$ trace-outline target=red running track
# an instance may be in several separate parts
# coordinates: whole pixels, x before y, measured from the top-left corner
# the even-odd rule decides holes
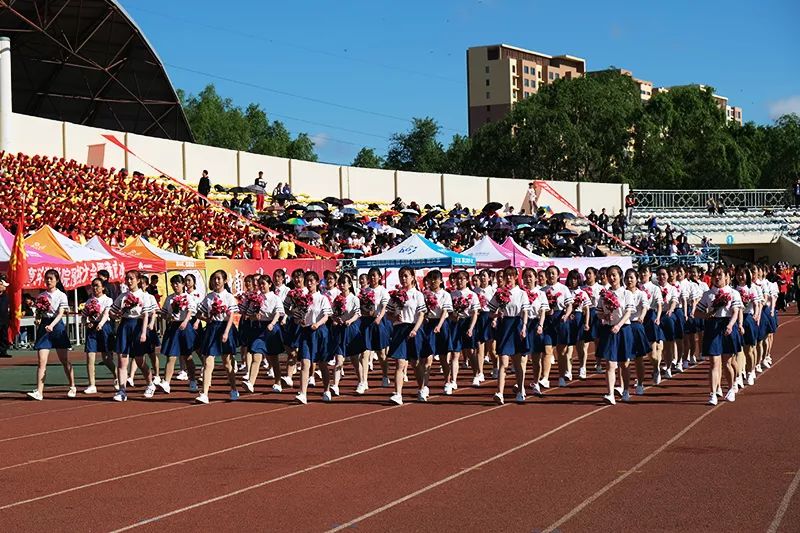
[[[540,531],[658,530],[663,531],[800,531],[800,431],[799,391],[794,376],[800,374],[800,327],[786,317],[772,351],[776,364],[731,403],[708,408],[705,363],[624,404],[608,407],[599,402],[604,378],[596,374],[520,406],[491,404],[492,382],[479,390],[464,386],[451,397],[432,397],[430,404],[387,405],[388,390],[377,388],[364,397],[343,396],[330,405],[320,403],[316,393],[308,406],[293,405],[290,394],[245,395],[239,402],[192,406],[187,391],[123,404],[93,400],[18,402],[12,410],[0,404],[0,523],[6,531],[91,531],[184,529],[192,526],[223,531],[250,529],[321,531],[356,528],[362,531]],[[342,391],[353,389],[352,376],[348,376]]]

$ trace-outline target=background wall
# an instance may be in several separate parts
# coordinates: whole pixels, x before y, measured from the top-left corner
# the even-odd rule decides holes
[[[422,207],[426,204],[436,205],[442,202],[441,175],[430,173],[421,173],[402,171],[397,171],[397,194],[408,206],[408,202],[415,201]]]
[[[390,202],[396,197],[395,186],[395,170],[374,169],[354,167],[341,167],[342,185],[342,197],[370,202]]]
[[[128,165],[148,175],[156,173],[140,161],[137,156],[169,176],[181,180],[185,180],[184,170],[183,143],[178,141],[174,141],[133,134],[126,134],[126,145],[136,156],[128,154]],[[117,147],[112,147],[111,150],[122,151]],[[191,182],[196,184],[199,180],[199,175],[196,180]]]
[[[189,143],[182,143],[186,183],[195,185],[199,182],[203,170],[208,170],[212,185],[218,184],[228,186],[238,186],[238,163],[236,151]],[[139,154],[146,160],[150,157],[145,154]]]
[[[306,194],[314,198],[323,198],[329,196],[340,197],[340,181],[339,179],[340,167],[336,165],[325,164],[295,160],[290,160],[290,180],[292,191],[295,195],[300,194]]]
[[[12,118],[12,129],[13,135],[11,149],[13,153],[21,152],[28,155],[41,155],[63,157],[63,132],[64,122],[13,113]]]

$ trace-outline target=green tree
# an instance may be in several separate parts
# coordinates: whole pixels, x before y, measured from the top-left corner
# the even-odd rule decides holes
[[[790,186],[800,175],[800,117],[796,114],[788,114],[778,118],[773,126],[767,128],[765,132],[765,142],[769,151],[769,155],[763,166],[761,187],[767,187],[782,188]]]
[[[357,154],[351,164],[352,167],[373,168],[383,168],[384,164],[383,158],[377,155],[377,154],[373,148],[363,147]]]
[[[411,130],[406,133],[396,133],[392,135],[384,167],[391,169],[421,172],[442,172],[445,167],[445,153],[442,145],[437,139],[441,128],[434,119],[428,117],[424,118],[414,118]]]
[[[445,153],[445,163],[444,172],[454,174],[470,174],[471,170],[471,162],[470,153],[472,149],[471,138],[456,133],[453,137]]]

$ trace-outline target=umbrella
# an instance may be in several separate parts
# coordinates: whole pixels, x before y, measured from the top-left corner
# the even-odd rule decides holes
[[[342,253],[346,256],[350,255],[355,256],[360,256],[364,254],[363,250],[355,249],[344,249]]]
[[[516,226],[516,229],[519,230],[529,229],[532,227],[528,224],[523,223]]]
[[[324,211],[327,210],[323,207],[317,204],[309,204],[306,208],[306,210],[311,211]]]
[[[505,218],[515,224],[530,224],[536,222],[536,217],[529,216],[525,215],[510,215]]]
[[[293,204],[285,208],[287,210],[306,210],[306,207],[300,204]]]
[[[483,213],[494,212],[500,210],[503,206],[504,205],[498,202],[488,202],[484,207],[482,211]]]
[[[227,191],[230,193],[246,193],[251,192],[245,187],[241,187],[237,186],[232,188]]]
[[[296,218],[291,218],[285,221],[284,223],[288,225],[300,226],[304,226],[308,224],[304,219],[298,218],[294,217]]]
[[[340,201],[342,205],[349,205],[354,204],[354,201],[348,198],[342,198]]]
[[[347,215],[359,215],[360,213],[357,209],[350,207],[346,207],[342,209],[341,208],[341,213]]]
[[[325,225],[324,221],[318,218],[314,218],[316,219],[311,220],[308,225],[310,227],[320,227]]]
[[[409,208],[406,208],[402,210],[401,209],[400,213],[410,215],[418,216],[419,214],[419,212],[413,209]]]
[[[388,210],[378,215],[381,217],[393,217],[399,214],[397,211],[392,210]]]
[[[244,188],[248,191],[255,194],[265,194],[268,192],[264,188],[258,185],[252,184]]]
[[[403,235],[404,233],[403,231],[397,228],[389,226],[385,226],[381,233],[384,233],[394,235]]]
[[[330,196],[323,198],[323,201],[329,204],[340,204],[342,203],[340,199]]]
[[[563,236],[565,236],[574,237],[578,235],[578,233],[572,230],[566,229],[568,230],[563,230],[558,232],[557,234]]]
[[[366,225],[368,228],[375,229],[377,229],[376,230],[382,227],[381,224],[375,221],[371,221]]]
[[[575,214],[567,212],[560,212],[562,213],[557,213],[553,215],[552,214],[552,218],[558,218],[566,220],[570,220],[578,218]]]
[[[324,218],[324,213],[316,211],[308,211],[304,216],[305,219],[308,220],[323,218]]]
[[[360,224],[352,222],[348,222],[341,225],[342,228],[347,230],[349,231],[362,232],[362,233],[367,231],[367,228]]]
[[[298,238],[303,239],[311,240],[320,239],[321,235],[318,233],[313,231],[307,230],[299,233]]]
[[[294,195],[290,194],[289,194],[280,193],[276,195],[275,194],[274,199],[280,201],[295,201],[296,199]]]

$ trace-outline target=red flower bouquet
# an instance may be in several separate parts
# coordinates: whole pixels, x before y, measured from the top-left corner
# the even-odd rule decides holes
[[[372,288],[366,287],[360,290],[358,295],[362,312],[362,314],[370,315],[374,312],[377,303],[375,291]]]
[[[171,306],[173,314],[177,314],[187,309],[189,304],[188,295],[184,294],[181,294],[174,297],[171,302]]]
[[[35,308],[38,314],[43,315],[50,311],[51,309],[50,299],[44,294],[40,294],[42,295],[38,296],[35,302]]]
[[[584,292],[577,292],[574,294],[573,307],[575,310],[579,310],[583,308],[586,301],[586,296]]]
[[[530,304],[532,304],[538,299],[540,291],[538,289],[534,288],[532,289],[526,288],[524,289],[527,295]]]
[[[470,294],[467,296],[459,296],[453,299],[453,307],[455,312],[459,314],[466,314],[471,305],[472,301],[472,295]]]
[[[123,310],[126,311],[134,308],[135,307],[140,305],[141,303],[140,299],[129,292],[126,296],[123,302]]]
[[[741,296],[742,301],[744,306],[746,306],[751,303],[754,299],[754,297],[752,293],[748,290],[746,288],[742,287],[743,288],[737,289]]]
[[[732,299],[730,294],[726,292],[719,291],[713,301],[711,307],[715,309],[720,309],[726,307],[730,303]]]
[[[554,291],[552,288],[546,290],[546,295],[550,308],[555,311],[558,300],[562,293]]]
[[[390,299],[395,306],[399,308],[402,308],[408,300],[408,294],[407,290],[403,288],[399,285],[397,285],[395,290],[389,291]]]
[[[304,293],[303,289],[298,288],[289,292],[289,296],[293,304],[293,310],[301,314],[304,314],[313,302],[313,296],[309,293]]]
[[[334,315],[338,316],[342,316],[345,312],[347,299],[344,293],[340,293],[332,302],[332,307]]]
[[[214,296],[212,303],[210,307],[210,315],[213,317],[220,315],[227,314],[227,306],[223,302],[221,298]]]
[[[645,285],[640,283],[639,285],[638,283],[638,289],[644,292],[649,301],[650,298],[651,300],[651,293],[646,289]]]
[[[603,301],[603,306],[606,311],[612,312],[620,308],[620,303],[618,298],[614,291],[604,289],[601,292],[601,297]]]
[[[666,299],[668,295],[669,291],[667,286],[663,286],[662,288],[661,286],[662,299],[664,299],[666,304]]]
[[[94,322],[98,322],[102,311],[101,306],[99,302],[96,298],[92,297],[84,305],[82,311],[83,316],[89,321]]]
[[[479,306],[480,304],[481,309],[487,308],[488,302],[484,294],[478,294]]]
[[[436,294],[429,290],[424,290],[423,292],[425,303],[429,311],[430,310],[434,309],[439,306],[438,299]]]
[[[250,293],[247,303],[246,310],[246,314],[251,315],[256,315],[260,310],[265,300],[265,295],[258,291],[253,291],[255,292]]]
[[[503,287],[496,290],[495,297],[499,306],[504,308],[511,300],[511,291],[508,287]]]

